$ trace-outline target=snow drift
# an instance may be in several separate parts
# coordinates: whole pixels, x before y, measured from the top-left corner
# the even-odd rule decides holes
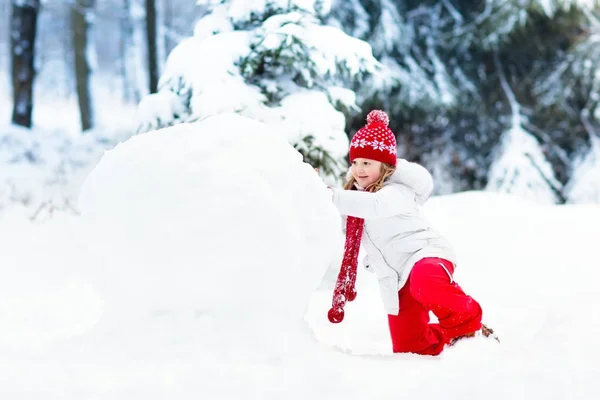
[[[86,182],[81,197],[82,218],[54,219],[42,225],[28,225],[20,219],[3,217],[0,224],[0,267],[7,278],[0,281],[0,388],[2,398],[62,399],[103,398],[114,400],[140,398],[300,400],[311,399],[447,399],[484,398],[492,400],[544,398],[585,400],[599,397],[596,362],[600,353],[596,338],[600,320],[594,311],[598,306],[595,244],[600,234],[600,209],[595,206],[541,206],[508,196],[480,192],[432,198],[425,210],[457,248],[460,264],[455,275],[462,287],[481,302],[485,320],[499,332],[502,343],[476,339],[462,342],[435,358],[408,354],[390,355],[389,335],[374,276],[359,269],[357,299],[348,306],[343,324],[330,324],[325,317],[331,303],[331,289],[341,253],[340,221],[325,189],[312,169],[263,124],[226,115],[137,136],[108,152]],[[319,289],[314,290],[329,262],[333,265]],[[98,323],[99,298],[105,305]]]
[[[281,355],[303,341],[297,337],[310,295],[316,289],[338,248],[340,237],[340,218],[331,202],[329,193],[315,172],[280,134],[262,123],[236,115],[222,114],[194,124],[184,124],[134,137],[107,153],[84,184],[80,199],[83,223],[92,228],[86,241],[99,262],[95,269],[109,278],[98,288],[115,306],[107,305],[105,319],[121,315],[124,321],[134,315],[188,309],[210,327],[201,338],[207,349],[217,343],[225,344],[240,357],[253,353],[261,358]]]

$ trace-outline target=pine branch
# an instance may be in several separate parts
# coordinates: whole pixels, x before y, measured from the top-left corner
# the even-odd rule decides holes
[[[542,169],[538,166],[533,157],[530,153],[524,153],[525,157],[529,159],[532,165],[539,174],[541,178],[545,181],[548,186],[554,193],[560,201],[562,203],[566,203],[567,199],[562,192],[563,188],[556,187],[550,179],[543,173]]]

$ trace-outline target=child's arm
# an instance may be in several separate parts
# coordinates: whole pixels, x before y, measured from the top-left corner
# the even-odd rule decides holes
[[[341,214],[360,218],[373,219],[389,217],[394,215],[410,213],[416,209],[418,205],[415,192],[399,185],[387,186],[374,193],[359,191],[335,189],[331,189],[333,193],[333,201]]]

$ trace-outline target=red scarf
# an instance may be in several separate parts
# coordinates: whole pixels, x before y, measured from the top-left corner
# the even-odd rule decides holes
[[[357,293],[355,287],[357,271],[358,257],[363,229],[365,219],[348,216],[346,223],[346,237],[344,251],[344,255],[334,290],[333,295],[332,307],[328,313],[329,322],[338,323],[342,321],[344,317],[344,307],[347,301],[353,301],[356,297]]]

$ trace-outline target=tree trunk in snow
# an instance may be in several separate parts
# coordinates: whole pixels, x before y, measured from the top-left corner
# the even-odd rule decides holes
[[[139,102],[141,96],[136,84],[136,78],[135,63],[132,68],[131,61],[135,56],[133,47],[134,33],[134,24],[132,20],[131,0],[124,0],[121,16],[120,59],[121,74],[123,83],[123,98],[128,102]]]
[[[148,93],[147,72],[146,60],[144,52],[146,46],[145,35],[145,15],[141,12],[144,8],[140,0],[123,0],[123,11],[121,27],[121,71],[123,82],[124,99],[129,102],[138,103],[142,97]]]
[[[84,132],[92,128],[94,124],[94,117],[90,87],[91,71],[88,49],[88,36],[91,23],[91,13],[94,6],[95,0],[76,0],[72,10],[71,18],[73,39],[74,55],[74,63],[76,83],[76,89],[80,113],[81,128]]]
[[[157,50],[156,52],[158,79],[160,76],[160,71],[163,71],[166,58],[166,40],[167,28],[165,24],[165,6],[164,2],[155,0],[156,2],[156,13],[155,17],[156,25],[156,46]]]
[[[147,44],[149,79],[149,89],[150,93],[156,93],[157,91],[159,77],[158,64],[157,26],[157,12],[155,0],[145,0],[146,16],[146,24]]]
[[[11,37],[11,57],[13,96],[13,104],[12,123],[31,129],[32,123],[33,99],[33,86],[35,75],[34,63],[35,49],[35,43],[37,27],[37,20],[40,4],[39,0],[23,0],[19,1],[13,0],[10,31]]]
[[[171,32],[174,31],[174,24],[173,5],[172,1],[168,0],[163,0],[163,20],[165,33],[164,38],[164,53],[166,58],[177,43],[172,39]]]

